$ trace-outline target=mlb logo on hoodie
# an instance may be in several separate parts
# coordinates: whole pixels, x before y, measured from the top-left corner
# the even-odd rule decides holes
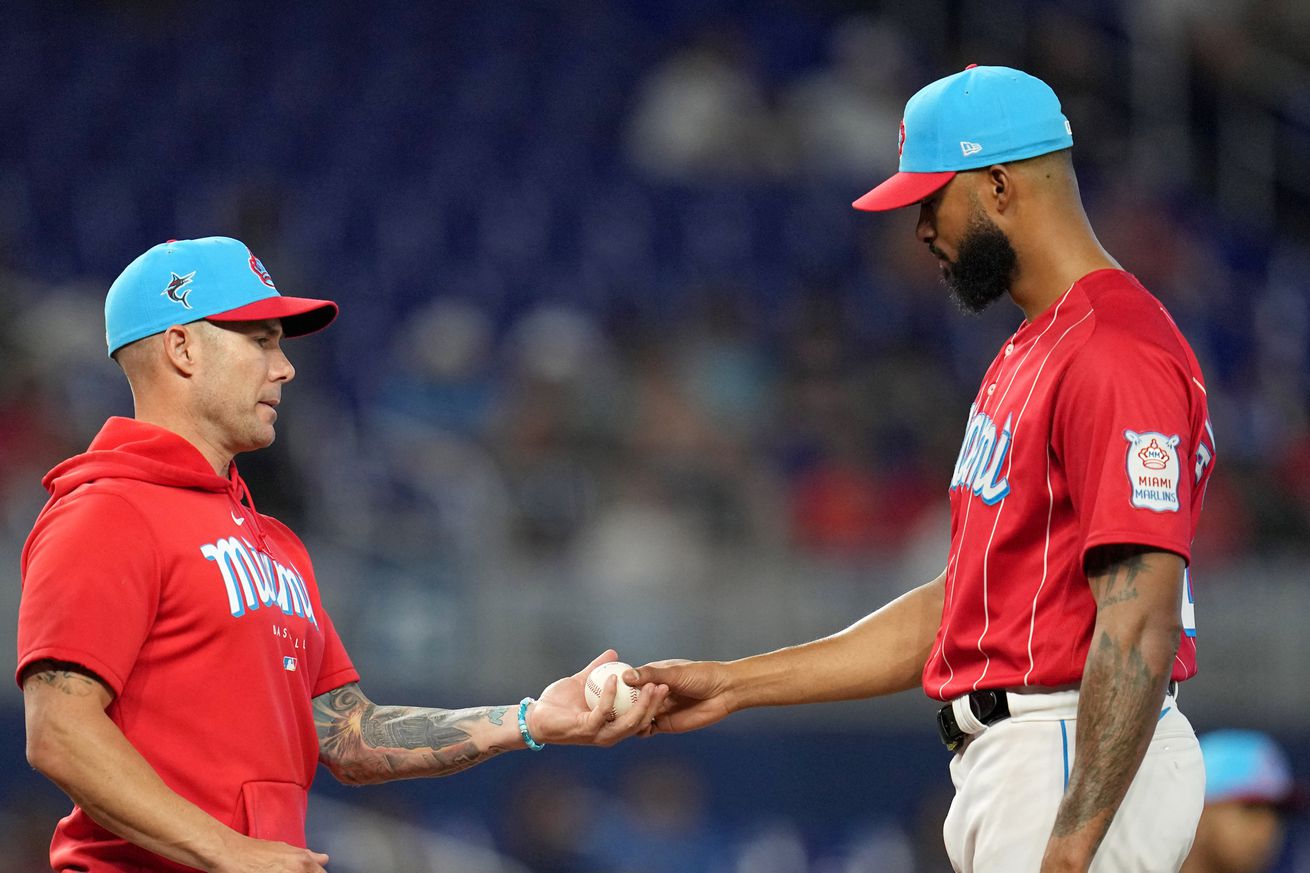
[[[295,657],[285,656],[283,662],[284,670],[291,672],[297,671],[297,660]]]

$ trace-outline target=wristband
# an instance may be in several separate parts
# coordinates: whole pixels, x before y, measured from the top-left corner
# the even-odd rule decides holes
[[[529,731],[526,718],[528,705],[536,701],[531,697],[524,697],[519,705],[517,719],[519,731],[528,748],[534,751],[540,751],[545,748],[545,744],[540,743],[534,740]]]

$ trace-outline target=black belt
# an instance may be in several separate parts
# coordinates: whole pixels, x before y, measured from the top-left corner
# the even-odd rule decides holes
[[[1007,695],[1004,690],[984,690],[972,692],[967,696],[970,709],[976,718],[985,725],[989,726],[1010,717]],[[959,727],[950,702],[938,709],[937,720],[939,736],[948,750],[953,752],[957,750],[969,734]],[[1171,696],[1177,697],[1178,682],[1170,680],[1166,692]]]
[[[970,693],[968,699],[970,709],[983,725],[990,725],[1010,717],[1007,696],[1003,690],[984,690]],[[958,726],[951,704],[947,703],[938,710],[937,721],[940,738],[948,750],[953,752],[957,750],[969,734]]]

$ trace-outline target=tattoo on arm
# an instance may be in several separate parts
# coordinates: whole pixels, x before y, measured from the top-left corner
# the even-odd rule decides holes
[[[1091,556],[1087,569],[1088,580],[1100,609],[1137,599],[1139,595],[1137,584],[1138,577],[1149,567],[1149,559],[1144,548],[1136,546],[1108,546],[1097,550]]]
[[[468,768],[506,750],[497,745],[481,746],[477,740],[475,727],[480,724],[502,725],[507,706],[451,710],[376,705],[365,696],[355,682],[314,698],[313,705],[321,757],[343,782],[361,784],[405,778],[448,775]]]
[[[1138,646],[1130,646],[1125,653],[1106,631],[1102,633],[1089,656],[1089,665],[1084,677],[1084,687],[1097,690],[1083,696],[1078,716],[1078,732],[1076,744],[1077,778],[1071,781],[1052,833],[1057,836],[1065,836],[1081,829],[1106,812],[1113,815],[1138,767],[1151,733],[1142,729],[1143,725],[1154,725],[1151,716],[1159,707],[1151,692],[1164,686],[1165,676],[1151,671]],[[1103,826],[1108,830],[1108,817]]]
[[[1100,843],[1137,770],[1149,744],[1178,641],[1176,631],[1170,645],[1147,647],[1143,635],[1111,630],[1115,623],[1102,621],[1109,611],[1140,598],[1139,580],[1148,586],[1159,585],[1163,557],[1137,545],[1099,549],[1088,567],[1088,578],[1098,605],[1098,626],[1089,651],[1083,678],[1078,715],[1075,766],[1053,830],[1053,837],[1066,837],[1093,825],[1093,852]]]
[[[95,693],[97,681],[82,673],[66,670],[46,670],[28,675],[28,681],[35,681],[56,689],[67,695],[79,697],[86,697]]]
[[[76,663],[48,660],[36,661],[26,669],[22,681],[25,689],[29,683],[37,683],[74,697],[89,697],[108,687],[100,679]]]

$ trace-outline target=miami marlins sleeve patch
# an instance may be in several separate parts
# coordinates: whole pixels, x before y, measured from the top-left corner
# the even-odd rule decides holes
[[[1137,432],[1125,429],[1124,436],[1128,443],[1126,465],[1131,495],[1130,500],[1133,507],[1160,512],[1177,512],[1179,508],[1179,475],[1180,467],[1177,448],[1181,440],[1178,435],[1169,436],[1156,432]]]

